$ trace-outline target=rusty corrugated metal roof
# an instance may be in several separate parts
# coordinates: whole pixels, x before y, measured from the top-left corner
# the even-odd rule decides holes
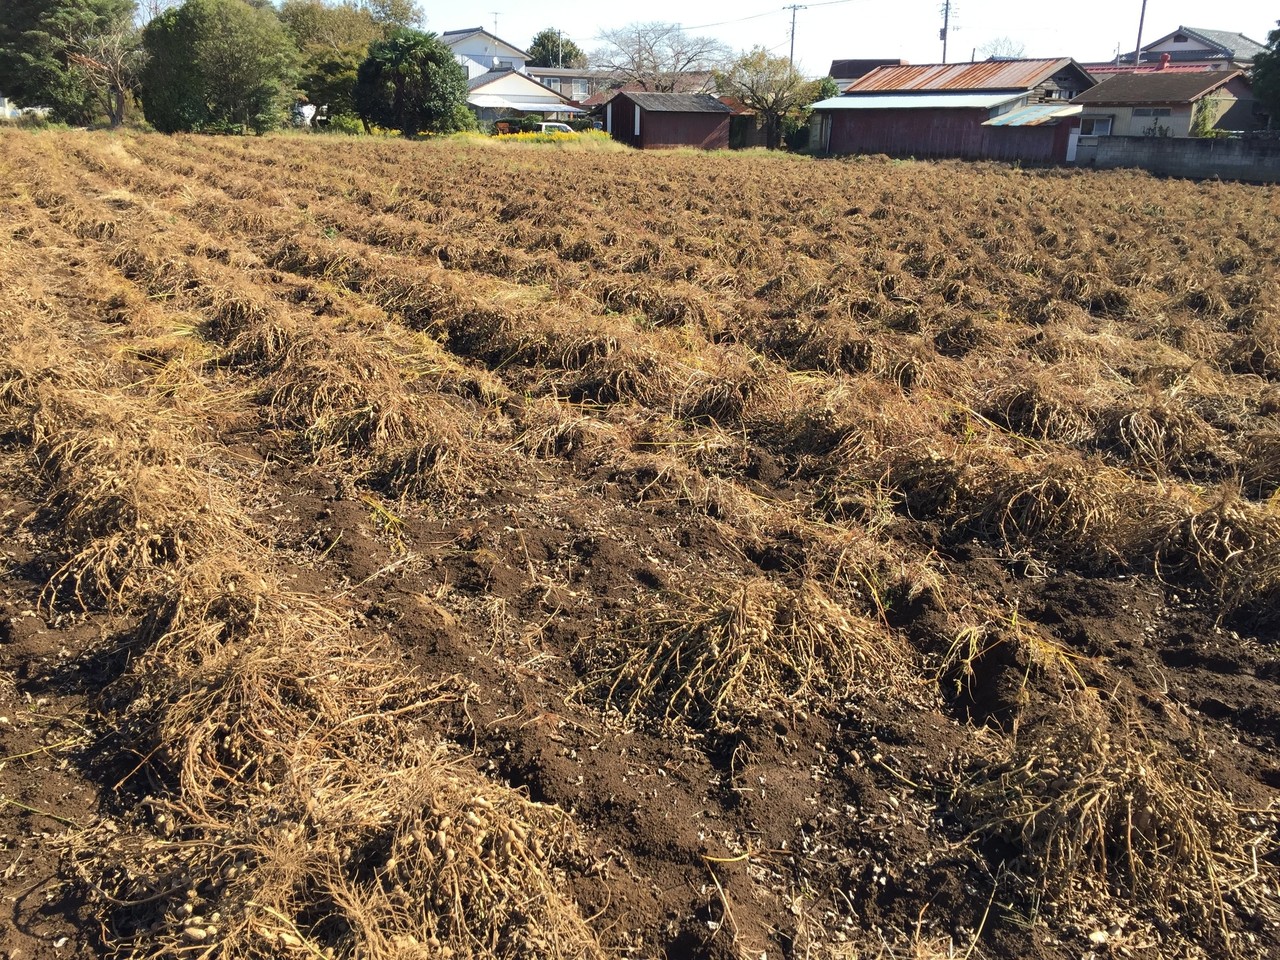
[[[823,100],[811,105],[810,109],[817,111],[828,110],[941,109],[988,109],[1024,99],[1025,94],[1002,92],[998,93],[912,93],[852,96],[840,96]]]
[[[880,67],[855,81],[845,92],[851,94],[916,91],[971,91],[1028,90],[1071,63],[1071,58],[1025,60],[993,60],[970,63],[913,65]]]

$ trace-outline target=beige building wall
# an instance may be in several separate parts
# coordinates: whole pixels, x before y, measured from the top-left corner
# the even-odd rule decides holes
[[[1081,116],[1082,120],[1111,117],[1111,136],[1151,136],[1190,137],[1195,112],[1191,105],[1184,104],[1158,107],[1105,106],[1093,105],[1086,106]],[[1236,103],[1236,95],[1225,89],[1219,89],[1207,99],[1215,122]]]

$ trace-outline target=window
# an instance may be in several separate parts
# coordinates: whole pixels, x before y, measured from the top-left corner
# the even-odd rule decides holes
[[[503,70],[514,70],[515,68],[514,60],[505,60],[499,59],[497,62],[497,68]]]
[[[589,95],[589,88],[588,81],[584,79],[575,79],[573,82],[573,88],[572,98],[576,100],[581,100],[586,99]]]
[[[1135,108],[1133,111],[1133,117],[1170,117],[1172,112],[1170,108]]]
[[[561,86],[560,79],[555,77],[543,77],[540,82],[553,91],[560,92]]]
[[[1082,118],[1080,132],[1082,136],[1105,136],[1110,135],[1112,122],[1110,117],[1104,118]]]

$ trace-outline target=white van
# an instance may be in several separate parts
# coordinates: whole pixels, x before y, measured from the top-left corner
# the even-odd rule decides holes
[[[542,122],[538,124],[540,133],[572,133],[574,132],[568,124],[561,122]]]

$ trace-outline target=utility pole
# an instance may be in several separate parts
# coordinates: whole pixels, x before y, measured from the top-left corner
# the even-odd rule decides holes
[[[951,4],[951,0],[944,0],[943,11],[944,20],[939,35],[942,42],[942,63],[947,64],[947,47],[949,31],[949,23]]]
[[[1141,53],[1141,42],[1145,17],[1145,12],[1147,4],[1147,0],[1143,0],[1141,8],[1137,42],[1135,48],[1135,52],[1134,69],[1136,74],[1140,65]]]
[[[797,11],[801,9],[807,9],[806,5],[793,4],[782,9],[790,9],[792,14],[791,21],[789,63],[794,68],[794,49]]]
[[[557,43],[558,47],[557,54],[557,69],[563,69],[563,52],[562,31],[557,28]]]

